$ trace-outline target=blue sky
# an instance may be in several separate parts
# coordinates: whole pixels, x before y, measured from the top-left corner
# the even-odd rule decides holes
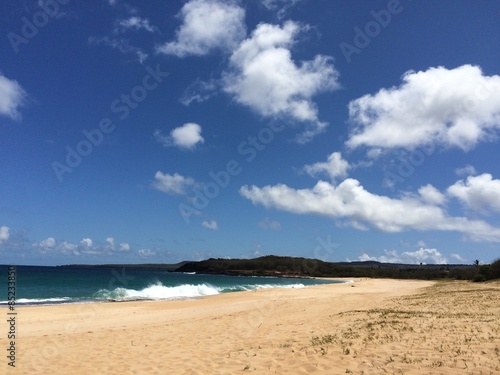
[[[500,256],[500,173],[498,144],[500,124],[500,2],[466,2],[283,0],[201,0],[154,2],[119,0],[96,0],[83,4],[69,0],[25,1],[0,4],[0,263],[48,265],[75,263],[171,263],[215,257],[253,257],[270,254],[312,257],[329,261],[372,260],[412,263],[455,263],[490,262]]]

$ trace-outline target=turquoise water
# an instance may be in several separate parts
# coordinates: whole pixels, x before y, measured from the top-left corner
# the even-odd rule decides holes
[[[89,267],[77,268],[24,266],[16,266],[16,304],[50,304],[116,300],[120,301],[131,300],[163,300],[193,298],[224,293],[259,289],[264,288],[302,288],[313,285],[343,282],[312,279],[265,277],[247,277],[177,273],[154,269],[112,268]],[[5,286],[5,293],[0,292],[0,304],[7,304],[7,282],[0,284]],[[7,266],[0,266],[0,278],[7,281]]]

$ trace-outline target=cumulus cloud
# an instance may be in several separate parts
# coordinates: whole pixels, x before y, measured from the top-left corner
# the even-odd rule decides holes
[[[439,200],[432,192],[422,193],[426,200],[416,195],[406,195],[400,198],[392,198],[371,193],[364,188],[357,179],[349,178],[336,185],[321,180],[311,189],[294,189],[282,184],[262,187],[252,186],[243,186],[240,190],[241,195],[256,204],[260,204],[266,207],[298,214],[317,214],[345,221],[356,229],[366,229],[372,227],[384,232],[399,232],[407,230],[432,231],[456,231],[462,233],[472,240],[500,242],[500,228],[496,228],[481,220],[470,220],[465,217],[456,217],[450,216],[439,206],[429,203],[428,200]]]
[[[93,240],[89,238],[85,238],[81,240],[80,243],[82,246],[91,248],[93,245]]]
[[[446,200],[446,196],[433,186],[429,184],[426,185],[419,188],[418,192],[423,201],[427,202],[428,203],[436,205],[440,205],[444,203]]]
[[[7,242],[9,240],[10,236],[10,228],[6,226],[0,226],[0,245]]]
[[[172,175],[157,171],[155,175],[155,180],[152,184],[153,188],[168,194],[181,195],[187,194],[186,193],[185,189],[189,186],[194,185],[195,181],[189,177],[185,177],[177,173],[175,173]]]
[[[319,120],[316,105],[312,102],[312,97],[322,92],[339,88],[338,79],[338,73],[334,67],[332,58],[318,54],[313,60],[302,61],[298,66],[292,58],[290,50],[299,32],[306,30],[308,26],[303,26],[289,20],[282,27],[263,23],[258,25],[250,37],[243,41],[231,56],[229,69],[223,77],[223,87],[226,92],[232,95],[237,102],[254,110],[260,115],[272,118],[283,117],[302,122],[308,122],[310,127],[298,140],[305,143],[325,128],[327,124]]]
[[[17,81],[9,79],[0,73],[0,115],[8,117],[14,120],[20,120],[21,116],[19,108],[26,104],[27,98],[27,94],[25,91]]]
[[[306,165],[304,168],[305,172],[306,172],[312,176],[316,176],[324,173],[329,176],[332,181],[338,178],[343,178],[347,176],[347,172],[350,167],[349,163],[344,159],[342,158],[342,154],[339,152],[333,152],[328,158],[327,162],[320,162],[310,165]]]
[[[421,249],[411,252],[404,252],[400,254],[394,250],[384,250],[384,255],[378,257],[370,256],[366,253],[362,254],[358,259],[360,261],[377,261],[383,263],[417,264],[448,264],[447,258],[435,249],[429,249],[419,248]]]
[[[204,221],[202,222],[202,226],[206,228],[211,230],[215,230],[219,229],[218,224],[215,220],[210,220],[212,221]]]
[[[67,241],[62,241],[58,244],[54,237],[48,237],[47,239],[43,240],[38,243],[34,243],[33,246],[38,249],[41,254],[46,254],[49,252],[53,253],[57,253],[67,255],[80,255],[89,252],[93,252],[93,243],[91,239],[85,238],[78,244],[74,244]]]
[[[199,56],[206,55],[215,50],[229,51],[233,50],[246,35],[246,27],[244,22],[245,12],[243,8],[237,5],[236,1],[224,0],[189,0],[182,8],[178,16],[182,19],[182,23],[176,33],[176,40],[171,42],[166,43],[157,47],[157,52],[176,56],[181,58],[192,55]]]
[[[500,212],[500,179],[493,179],[491,174],[486,173],[476,176],[469,176],[465,181],[461,179],[447,189],[448,194],[456,198],[469,209],[482,213],[492,212]]]
[[[192,149],[199,143],[204,143],[204,139],[201,135],[202,129],[200,125],[193,123],[187,123],[179,127],[175,128],[170,132],[170,136],[163,136],[160,130],[155,130],[154,135],[155,139],[166,147],[175,146],[184,149]]]
[[[125,252],[130,251],[130,249],[131,249],[129,244],[127,243],[120,243],[119,248],[120,251],[124,251]]]
[[[378,148],[391,148],[402,147],[412,149],[425,144],[436,144],[468,150],[475,147],[477,143],[495,138],[500,127],[500,75],[485,76],[478,66],[464,65],[454,69],[439,67],[418,72],[410,71],[402,76],[403,83],[399,86],[381,90],[373,95],[366,95],[349,103],[349,116],[353,126],[347,145],[352,148],[363,146]]]
[[[56,241],[54,237],[50,237],[44,240],[39,243],[39,246],[44,249],[54,249],[56,246]]]
[[[97,242],[89,238],[84,238],[77,244],[66,241],[58,241],[53,237],[48,237],[48,238],[37,243],[33,243],[34,249],[39,251],[42,254],[53,253],[57,253],[65,255],[81,256],[88,255],[105,255],[116,254],[117,251],[125,252],[130,251],[130,244],[121,242],[118,247],[116,246],[114,237],[107,237],[104,242]]]
[[[273,220],[268,217],[267,217],[259,222],[258,223],[258,227],[259,227],[263,229],[269,229],[274,230],[276,231],[281,230],[281,224],[277,221]]]
[[[67,254],[80,255],[80,253],[78,250],[78,246],[74,244],[70,243],[66,241],[63,241],[58,247],[58,248],[63,254]]]

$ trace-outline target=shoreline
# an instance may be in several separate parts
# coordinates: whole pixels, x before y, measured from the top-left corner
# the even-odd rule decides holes
[[[301,288],[286,285],[282,286],[277,285],[270,287],[262,287],[251,290],[235,290],[204,295],[194,296],[164,298],[142,297],[130,297],[122,299],[111,298],[109,299],[72,299],[69,297],[61,297],[47,298],[33,299],[34,302],[16,302],[16,308],[47,306],[53,306],[75,304],[103,303],[146,302],[165,302],[182,300],[199,299],[208,297],[213,295],[217,295],[231,293],[250,292],[255,290],[268,289],[296,289],[307,288],[318,285],[324,285],[326,284],[319,284],[305,285],[303,283]],[[305,277],[300,279],[315,280],[313,279],[319,280],[332,281],[332,283],[327,285],[332,285],[348,283],[352,282],[351,278],[309,278]],[[5,303],[0,305],[0,309],[4,306],[9,306]],[[268,277],[272,279],[276,277]],[[48,300],[46,302],[42,300]]]
[[[400,369],[406,374],[434,373],[455,375],[463,362],[454,363],[444,359],[454,357],[453,350],[468,350],[466,360],[494,372],[494,345],[488,341],[487,331],[500,339],[500,309],[493,300],[484,297],[484,293],[500,293],[500,283],[483,285],[460,282],[444,282],[362,278],[353,283],[326,284],[297,289],[289,288],[262,289],[237,293],[224,293],[196,299],[171,301],[71,304],[20,307],[18,311],[19,338],[18,372],[43,374],[138,374],[239,374],[243,373],[262,374],[276,373],[305,374],[312,372],[317,374],[354,373],[379,373],[383,367],[395,373]],[[454,288],[478,290],[478,301],[450,299]],[[477,347],[488,354],[474,351],[476,337],[470,333],[471,327],[483,332]],[[471,341],[459,347],[452,347],[452,343],[463,339],[464,335],[472,335]],[[457,292],[457,298],[473,298],[474,294]],[[450,313],[453,308],[460,309],[462,315]],[[492,322],[491,313],[497,314],[498,319]],[[444,365],[433,368],[437,361],[442,361]],[[444,342],[441,352],[434,349]],[[487,323],[484,313],[491,317]]]

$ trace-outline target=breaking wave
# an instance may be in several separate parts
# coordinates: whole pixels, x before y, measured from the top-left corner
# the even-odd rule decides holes
[[[136,300],[158,300],[181,299],[193,298],[214,295],[222,293],[253,290],[269,288],[303,288],[304,284],[292,284],[288,285],[276,284],[259,284],[253,285],[249,284],[228,286],[224,287],[217,287],[206,283],[194,285],[195,284],[185,284],[177,286],[165,286],[159,282],[140,290],[121,288],[117,288],[113,290],[102,289],[95,293],[93,297],[97,300],[125,301]]]

